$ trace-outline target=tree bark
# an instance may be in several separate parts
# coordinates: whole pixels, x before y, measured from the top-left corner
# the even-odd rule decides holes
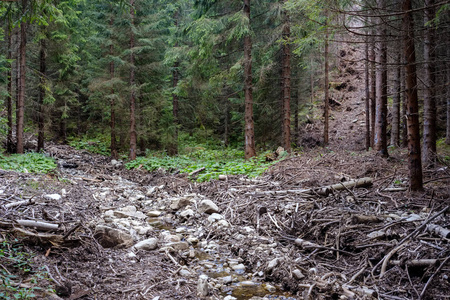
[[[370,109],[371,137],[371,144],[372,148],[374,145],[375,127],[376,113],[375,115],[376,107],[376,85],[375,62],[375,38],[371,37],[369,57],[370,65]]]
[[[402,136],[402,140],[401,145],[404,149],[408,146],[408,142],[407,121],[407,100],[406,85],[405,64],[406,66],[405,59],[405,58],[402,54],[402,61],[401,75],[400,84],[402,103],[401,107],[402,109],[401,116]]]
[[[24,107],[25,99],[26,77],[26,41],[27,43],[26,35],[26,31],[27,23],[22,20],[20,28],[20,35],[19,58],[20,77],[19,80],[19,91],[17,101],[17,107],[16,109],[17,113],[16,117],[17,123],[17,130],[16,135],[17,145],[16,152],[21,154],[24,153],[23,135],[24,131]],[[27,0],[22,0],[22,11],[24,15],[26,14],[27,4]]]
[[[135,107],[136,103],[135,102],[135,69],[134,62],[135,64],[134,51],[135,44],[134,29],[134,19],[135,15],[134,8],[134,0],[130,0],[130,16],[131,20],[130,41],[130,80],[129,78],[131,91],[130,94],[130,151],[129,158],[132,160],[136,159],[136,151],[137,137],[136,128]]]
[[[172,101],[173,109],[172,113],[173,115],[173,119],[174,133],[173,140],[170,146],[169,153],[171,155],[178,155],[178,137],[179,115],[179,99],[177,93],[173,92],[172,95]],[[174,90],[178,86],[179,76],[179,65],[180,65],[179,61],[175,61],[173,66],[172,77],[172,86]],[[174,15],[174,25],[178,30],[178,14],[179,16],[178,9]],[[178,47],[178,40],[175,44],[175,47]]]
[[[39,93],[38,114],[38,139],[37,150],[38,152],[44,149],[44,100],[46,93],[45,87],[46,81],[46,37],[40,40],[40,49],[39,53],[40,61],[40,67],[39,72],[40,80]]]
[[[447,77],[446,94],[447,101],[446,102],[447,108],[446,117],[447,115],[446,132],[446,136],[445,143],[450,146],[450,83],[450,61],[447,61],[446,76]],[[447,47],[447,57],[450,57],[450,47]],[[446,35],[450,37],[450,33]]]
[[[436,158],[436,110],[435,87],[435,34],[434,25],[426,24],[433,20],[435,12],[433,7],[435,2],[434,0],[425,0],[424,22],[426,29],[424,36],[424,59],[425,63],[424,68],[424,83],[425,87],[424,92],[424,108],[423,131],[423,149],[422,153],[424,164],[433,164]]]
[[[400,98],[401,92],[400,88],[401,66],[400,68],[401,60],[401,55],[399,52],[396,56],[393,83],[393,95],[392,116],[392,120],[391,141],[391,145],[398,147],[400,144],[400,105],[401,103]]]
[[[118,159],[117,142],[116,131],[115,127],[116,123],[115,108],[115,90],[113,86],[111,89],[110,110],[111,118],[110,123],[111,137],[110,135],[111,141],[110,147],[111,153],[111,158]],[[111,59],[109,64],[110,80],[113,81],[115,74],[115,66],[114,62],[112,58],[114,54],[114,47],[112,41],[112,35],[111,38],[111,42],[109,48],[109,52]],[[110,24],[111,36],[113,31],[113,24],[114,20],[112,16],[110,18]]]
[[[377,27],[376,60],[377,65],[376,70],[376,123],[374,141],[374,149],[384,157],[388,157],[387,144],[387,138],[386,134],[387,130],[387,59],[386,26],[383,20],[380,17],[380,21]],[[386,4],[384,0],[378,0],[377,3],[378,7],[384,11],[386,8]]]
[[[324,146],[328,145],[329,141],[329,63],[328,58],[329,46],[328,41],[329,37],[328,32],[328,25],[326,20],[325,23],[325,38],[324,61],[325,59],[324,65],[325,63],[324,70],[324,90],[325,94],[324,105]],[[328,13],[327,11],[325,12],[326,18],[328,18]]]
[[[365,100],[365,114],[366,136],[365,143],[366,151],[368,151],[369,150],[371,142],[370,118],[370,83],[369,70],[370,66],[369,65],[369,42],[367,37],[365,48]]]
[[[291,142],[290,123],[291,111],[290,113],[291,91],[291,83],[290,48],[289,44],[290,40],[290,22],[288,13],[283,9],[283,19],[282,42],[282,69],[283,93],[282,91],[283,99],[283,109],[282,132],[282,143],[283,147],[286,151],[291,152]]]
[[[8,130],[6,144],[6,149],[8,153],[13,153],[14,148],[13,137],[13,115],[12,82],[12,64],[10,64],[10,68],[8,69],[7,76],[7,124]],[[7,28],[6,27],[7,39],[7,59],[10,60],[12,59],[12,33],[11,28],[12,26],[10,17],[8,17]]]
[[[421,159],[420,134],[418,97],[417,90],[416,63],[414,39],[414,30],[413,19],[411,11],[412,7],[411,0],[404,0],[403,5],[403,10],[404,14],[403,19],[403,26],[405,43],[404,44],[405,49],[406,65],[405,71],[406,81],[407,109],[408,146],[409,158],[408,162],[409,164],[410,189],[413,191],[423,190],[422,166]]]
[[[252,82],[252,43],[250,33],[244,37],[244,84],[245,106],[245,158],[248,159],[252,157],[256,156],[255,142],[254,137],[253,107]],[[248,23],[250,27],[250,0],[243,0],[244,7],[243,8],[244,14],[248,19]]]

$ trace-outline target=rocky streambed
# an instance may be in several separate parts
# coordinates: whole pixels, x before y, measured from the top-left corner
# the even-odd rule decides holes
[[[292,158],[280,163],[262,178],[227,177],[222,181],[198,184],[181,175],[172,175],[162,171],[153,173],[125,170],[122,162],[61,146],[52,146],[46,151],[58,160],[59,171],[52,175],[19,174],[14,172],[2,172],[0,178],[1,223],[3,239],[15,237],[37,255],[33,259],[51,275],[46,282],[56,288],[56,294],[42,293],[40,298],[89,299],[395,299],[412,299],[417,293],[445,300],[449,288],[447,263],[449,253],[448,236],[442,235],[449,223],[445,201],[449,191],[441,188],[431,189],[417,198],[411,197],[402,186],[394,186],[393,182],[402,181],[404,174],[400,171],[391,176],[386,160],[369,157],[351,157],[358,162],[348,167],[332,165],[332,161],[346,161],[335,154],[323,156],[319,165],[311,158]],[[354,180],[365,176],[378,179],[353,185]]]

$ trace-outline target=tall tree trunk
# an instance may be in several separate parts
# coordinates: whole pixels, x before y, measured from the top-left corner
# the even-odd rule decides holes
[[[13,153],[14,148],[13,137],[13,105],[12,92],[13,94],[12,87],[12,64],[10,64],[7,74],[7,123],[8,129],[6,145],[6,149],[8,153]],[[7,59],[10,60],[12,59],[12,33],[11,28],[12,26],[10,17],[8,17],[7,28],[6,27],[7,39]]]
[[[375,38],[372,36],[371,38],[369,55],[370,65],[370,112],[371,134],[371,146],[374,147],[375,130],[376,112],[376,78],[375,65]]]
[[[300,147],[300,132],[299,117],[299,113],[301,97],[301,82],[302,84],[300,69],[299,72],[299,79],[298,86],[297,90],[298,90],[296,99],[294,117],[294,130],[295,134],[294,139],[296,147]]]
[[[135,69],[134,62],[135,64],[134,51],[135,44],[134,29],[134,19],[135,15],[134,8],[134,0],[130,0],[130,16],[131,20],[130,41],[130,52],[130,90],[131,88],[130,97],[130,151],[129,158],[132,160],[136,159],[136,151],[137,137],[136,128],[135,107],[136,103],[135,102]]]
[[[290,123],[291,111],[290,113],[291,90],[291,84],[290,47],[289,45],[290,41],[290,24],[289,16],[285,10],[283,10],[283,19],[282,42],[282,69],[283,93],[282,91],[283,99],[283,109],[282,132],[282,143],[283,147],[286,151],[291,152],[291,142]]]
[[[400,83],[401,95],[401,99],[403,100],[401,106],[402,110],[401,114],[402,138],[401,146],[404,148],[408,147],[408,139],[407,118],[407,101],[406,80],[406,74],[405,67],[403,67],[407,64],[405,62],[405,58],[402,54],[402,61],[401,59],[402,64],[401,73]]]
[[[255,142],[254,137],[253,107],[252,82],[252,43],[250,33],[244,37],[244,84],[245,106],[245,158],[248,159],[252,157],[256,156]],[[248,19],[248,23],[250,27],[250,0],[243,0],[244,6],[243,8],[244,14]]]
[[[170,145],[169,154],[172,155],[178,155],[178,137],[179,115],[179,98],[177,93],[173,91],[172,95],[172,99],[173,111],[172,110],[173,120],[174,132],[172,144]],[[174,91],[178,85],[179,77],[179,68],[180,64],[179,61],[175,61],[173,66],[172,77],[172,86]],[[174,15],[174,24],[176,29],[178,30],[178,17],[179,13],[177,9]],[[178,48],[178,40],[174,46]]]
[[[37,150],[38,152],[44,149],[44,100],[46,93],[45,87],[46,81],[46,36],[40,40],[40,49],[39,53],[40,61],[40,67],[39,72],[40,80],[39,93],[38,114],[38,139]]]
[[[111,153],[111,158],[118,159],[117,142],[116,131],[115,127],[116,127],[115,104],[115,90],[113,86],[111,89],[110,110],[111,118],[110,123],[111,137],[110,135],[111,141],[110,147]],[[113,81],[115,74],[115,66],[114,61],[112,58],[114,54],[114,48],[112,40],[112,35],[111,37],[111,42],[109,48],[109,52],[111,59],[109,64],[110,80]],[[114,20],[112,16],[110,18],[110,24],[111,36],[113,31],[113,26]]]
[[[418,97],[417,90],[416,63],[414,39],[414,30],[413,19],[411,11],[412,7],[411,0],[404,0],[403,5],[403,10],[404,14],[403,19],[403,26],[405,42],[404,46],[405,48],[406,66],[405,70],[407,98],[407,117],[408,139],[409,164],[410,180],[410,189],[413,191],[423,190],[422,166],[421,159],[420,134]]]
[[[325,59],[324,66],[324,89],[325,93],[324,106],[324,146],[328,145],[329,141],[329,63],[328,58],[329,46],[329,42],[328,25],[326,20],[325,23],[325,38],[324,61]],[[325,12],[326,18],[328,18],[328,13],[327,11]]]
[[[377,27],[377,43],[376,60],[377,64],[376,69],[376,122],[374,142],[374,149],[384,157],[388,157],[387,144],[387,135],[386,137],[387,129],[387,61],[386,26],[383,20],[380,17],[380,22]],[[378,0],[377,3],[378,7],[384,12],[386,8],[385,0]]]
[[[435,87],[435,34],[434,25],[427,23],[433,20],[435,11],[434,10],[434,0],[425,0],[424,23],[427,28],[424,35],[424,59],[425,63],[424,70],[424,83],[425,87],[424,92],[424,104],[423,137],[423,160],[425,164],[433,164],[436,158],[436,110]]]
[[[445,143],[450,146],[450,83],[450,61],[447,61],[446,75],[447,79],[446,90],[446,95],[447,100],[446,102],[447,108],[446,117],[447,115],[446,132],[446,136]],[[447,57],[450,57],[450,47],[447,47],[446,51],[447,53]],[[446,35],[450,37],[450,33]]]
[[[393,95],[392,116],[392,120],[391,141],[391,145],[398,147],[400,144],[400,106],[401,102],[400,97],[401,93],[400,86],[401,74],[400,76],[401,70],[401,55],[399,52],[396,56],[393,83]]]
[[[314,99],[314,73],[313,62],[313,58],[311,58],[310,71],[310,102],[313,103]]]
[[[16,153],[24,153],[23,135],[24,131],[24,110],[26,82],[26,31],[27,23],[22,20],[20,28],[20,35],[19,58],[20,73],[19,84],[19,91],[17,101],[17,114],[16,118],[17,122],[17,133],[16,131],[17,146]],[[26,15],[27,4],[27,0],[22,0],[22,4],[23,14]]]
[[[366,151],[368,151],[370,147],[371,143],[370,117],[370,83],[369,70],[370,66],[369,59],[369,42],[367,37],[365,47],[365,118],[366,130],[365,143]]]

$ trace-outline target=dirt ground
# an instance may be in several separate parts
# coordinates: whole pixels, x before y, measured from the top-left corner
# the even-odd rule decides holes
[[[51,285],[57,293],[40,293],[37,299],[349,299],[450,299],[450,263],[449,230],[450,168],[442,162],[424,172],[425,188],[423,192],[412,193],[407,190],[408,176],[406,151],[402,149],[392,150],[388,159],[364,151],[364,105],[360,102],[361,91],[355,88],[361,80],[358,65],[350,64],[353,54],[347,50],[344,56],[348,61],[340,64],[347,85],[332,96],[341,103],[332,108],[330,144],[327,148],[313,147],[277,163],[260,178],[252,179],[230,175],[226,180],[198,183],[188,180],[185,175],[125,169],[122,162],[59,145],[47,145],[46,152],[58,161],[58,170],[48,175],[23,174],[0,170],[0,236],[2,240],[15,238],[30,252],[35,253],[34,262],[49,272],[52,277],[37,283],[42,286]],[[320,140],[321,122],[311,124],[304,136]],[[51,227],[20,225],[20,220],[39,221]],[[22,285],[30,284],[23,278]]]

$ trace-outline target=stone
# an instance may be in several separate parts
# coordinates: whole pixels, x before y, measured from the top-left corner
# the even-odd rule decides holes
[[[192,275],[192,274],[187,267],[183,266],[179,272],[178,272],[180,276],[187,277],[193,276]]]
[[[209,292],[208,280],[209,276],[203,274],[199,276],[199,277],[197,285],[197,295],[200,297],[204,297],[208,296]]]
[[[222,277],[218,280],[223,284],[226,285],[232,283],[232,277],[230,274],[229,276]]]
[[[208,218],[208,220],[210,223],[214,223],[215,222],[223,219],[224,217],[220,214],[216,213],[212,213]]]
[[[185,250],[189,249],[189,244],[186,242],[170,242],[165,245],[165,247],[170,247],[174,249],[176,251]]]
[[[101,245],[105,248],[122,247],[130,247],[133,242],[133,237],[129,234],[121,230],[106,226],[102,225],[96,225],[94,236],[99,243]]]
[[[134,245],[134,248],[141,250],[149,251],[154,250],[158,247],[158,239],[156,238],[148,238],[150,239],[143,240]]]
[[[229,295],[223,298],[225,299],[222,300],[237,300],[237,298],[230,295]]]
[[[172,201],[170,205],[170,208],[174,210],[178,210],[194,203],[193,195],[185,195],[187,196],[172,199]]]
[[[130,218],[144,219],[148,217],[143,213],[141,211],[137,211],[136,207],[134,206],[127,206],[113,212],[115,217],[120,218],[125,218],[132,217]]]
[[[294,277],[299,280],[305,278],[305,275],[300,271],[302,270],[296,269],[292,272],[294,276]]]
[[[270,271],[272,270],[279,264],[280,260],[279,258],[276,258],[272,260],[268,263],[267,270]]]
[[[160,236],[163,240],[165,242],[179,242],[181,241],[181,237],[179,235],[165,234],[161,234],[161,236]]]
[[[220,212],[218,207],[213,201],[207,199],[201,201],[198,208],[201,213],[205,213],[209,214],[216,213]]]
[[[150,211],[145,214],[149,217],[153,217],[152,218],[161,216],[162,212],[161,211],[153,210],[155,211]]]
[[[186,219],[190,217],[194,216],[195,212],[191,209],[187,209],[183,211],[180,214],[180,215],[182,218],[186,218]]]
[[[240,285],[246,287],[251,287],[256,285],[256,283],[252,281],[244,281],[240,282]]]
[[[272,293],[276,291],[276,287],[272,285],[268,284],[265,284],[264,287],[266,290]]]
[[[53,200],[57,201],[61,199],[62,197],[61,195],[57,194],[46,194],[48,195],[44,195],[44,199],[45,198],[49,200]]]
[[[235,271],[242,271],[242,273],[245,269],[245,266],[242,264],[235,264],[237,265],[232,265],[231,268]]]
[[[230,226],[228,222],[225,220],[219,220],[217,223],[218,225],[224,227],[228,227]]]

